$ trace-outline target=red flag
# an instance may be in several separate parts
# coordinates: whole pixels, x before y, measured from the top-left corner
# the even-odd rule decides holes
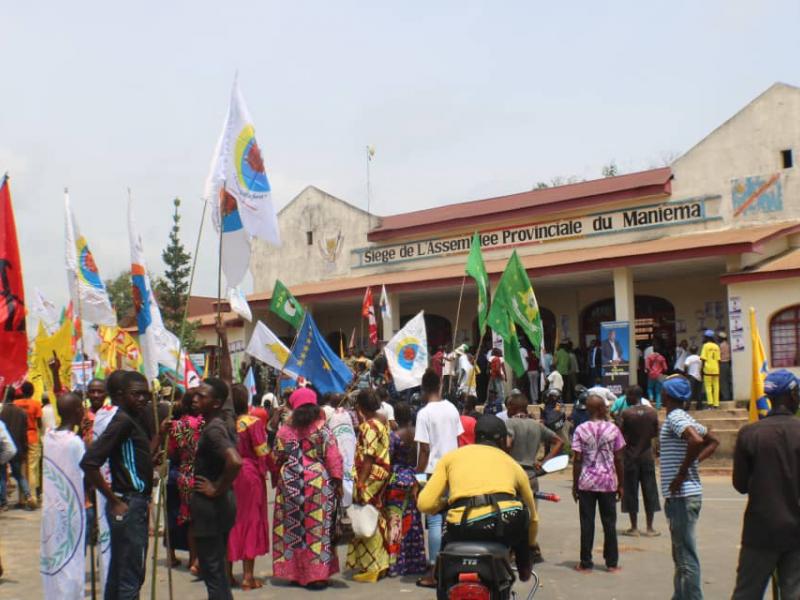
[[[364,298],[362,304],[362,317],[366,318],[370,315],[370,310],[374,308],[374,303],[372,294],[371,287],[367,287]]]
[[[11,200],[8,178],[4,177],[0,185],[0,349],[0,384],[11,384],[20,381],[27,373],[27,344],[23,282],[17,235]]]

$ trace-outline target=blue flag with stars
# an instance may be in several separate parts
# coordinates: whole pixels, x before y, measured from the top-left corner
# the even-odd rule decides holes
[[[310,314],[306,311],[303,321],[289,357],[284,367],[284,371],[290,371],[309,380],[320,393],[342,393],[347,389],[353,379],[353,374],[336,353],[330,347],[319,331]]]

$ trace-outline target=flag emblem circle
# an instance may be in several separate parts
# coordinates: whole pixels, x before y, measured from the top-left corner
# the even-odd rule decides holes
[[[89,285],[99,290],[103,290],[104,286],[99,274],[97,267],[92,254],[85,239],[82,236],[76,243],[78,255],[78,272],[80,279]]]
[[[253,125],[246,125],[239,134],[235,147],[235,165],[239,183],[245,190],[255,193],[265,193],[270,191],[270,186],[267,177],[261,152],[255,138]]]
[[[43,575],[54,576],[64,569],[83,545],[85,540],[85,515],[78,490],[65,472],[53,461],[45,456],[43,460],[43,477],[51,483],[55,498],[53,499],[56,509],[43,512],[43,529],[52,540],[58,540],[48,555],[40,557],[40,571]]]
[[[399,364],[403,369],[410,370],[412,369],[420,354],[421,348],[420,340],[413,337],[403,338],[398,346],[397,359]]]

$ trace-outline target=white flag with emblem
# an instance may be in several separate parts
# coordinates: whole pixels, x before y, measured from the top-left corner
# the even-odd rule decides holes
[[[249,355],[254,357],[281,372],[291,352],[282,341],[262,322],[258,320],[245,352]],[[288,371],[283,372],[296,379],[297,375]]]
[[[423,375],[428,365],[428,355],[427,338],[424,317],[424,310],[420,312],[395,334],[385,347],[384,351],[397,391],[402,391],[409,388],[419,386]]]

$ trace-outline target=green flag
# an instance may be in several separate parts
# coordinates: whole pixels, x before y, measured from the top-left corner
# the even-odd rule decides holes
[[[305,312],[298,300],[293,296],[285,285],[280,280],[276,280],[270,305],[270,310],[297,329],[301,327]]]
[[[467,260],[465,272],[475,280],[478,291],[478,322],[480,335],[483,336],[486,328],[488,312],[489,298],[489,281],[481,251],[479,234],[475,232],[472,239],[470,250]]]
[[[497,286],[488,318],[488,323],[505,341],[511,333],[503,334],[509,329],[503,325],[504,317],[503,313],[507,313],[513,322],[519,325],[529,339],[534,349],[541,348],[543,328],[538,304],[531,284],[524,267],[514,250]]]
[[[506,364],[510,365],[514,373],[517,377],[521,377],[526,371],[526,367],[522,361],[519,340],[516,332],[516,328],[512,320],[507,315],[508,321],[509,336],[503,339],[503,351]]]

